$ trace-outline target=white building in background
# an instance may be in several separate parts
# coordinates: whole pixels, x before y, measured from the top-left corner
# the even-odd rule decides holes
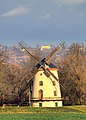
[[[41,69],[39,69],[35,76],[34,80],[33,80],[32,95],[31,102],[33,107],[61,107],[62,105],[62,101],[60,87],[58,75],[58,69],[56,68],[48,68],[58,79],[58,81],[51,75],[48,77],[45,75],[43,70]]]
[[[41,51],[51,49],[51,45],[43,45],[42,47],[41,45],[41,49],[40,47]]]

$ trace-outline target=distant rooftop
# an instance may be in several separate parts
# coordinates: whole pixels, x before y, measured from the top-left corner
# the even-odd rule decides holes
[[[51,49],[53,47],[50,45],[45,45],[41,46],[40,50],[41,48],[41,52],[43,50]]]

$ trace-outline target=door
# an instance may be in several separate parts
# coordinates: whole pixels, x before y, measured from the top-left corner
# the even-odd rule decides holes
[[[39,107],[42,107],[42,103],[39,103]]]
[[[39,99],[42,100],[43,98],[43,90],[39,90]]]

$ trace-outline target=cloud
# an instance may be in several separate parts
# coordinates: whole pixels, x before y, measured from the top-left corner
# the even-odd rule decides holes
[[[48,19],[52,16],[50,15],[52,14],[48,13],[40,17],[42,19]]]
[[[65,4],[74,5],[86,3],[86,0],[54,0],[58,3],[61,4]]]
[[[20,6],[18,7],[8,11],[7,12],[2,14],[2,16],[16,16],[25,14],[30,11],[30,8],[22,7],[24,6]]]
[[[80,16],[86,16],[86,11],[82,11],[84,12],[80,12],[79,15]]]

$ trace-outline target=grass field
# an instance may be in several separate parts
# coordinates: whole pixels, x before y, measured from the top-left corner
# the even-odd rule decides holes
[[[18,107],[6,106],[6,108],[4,109],[0,108],[0,120],[86,120],[86,106],[69,106],[58,108],[40,108],[24,107]]]

